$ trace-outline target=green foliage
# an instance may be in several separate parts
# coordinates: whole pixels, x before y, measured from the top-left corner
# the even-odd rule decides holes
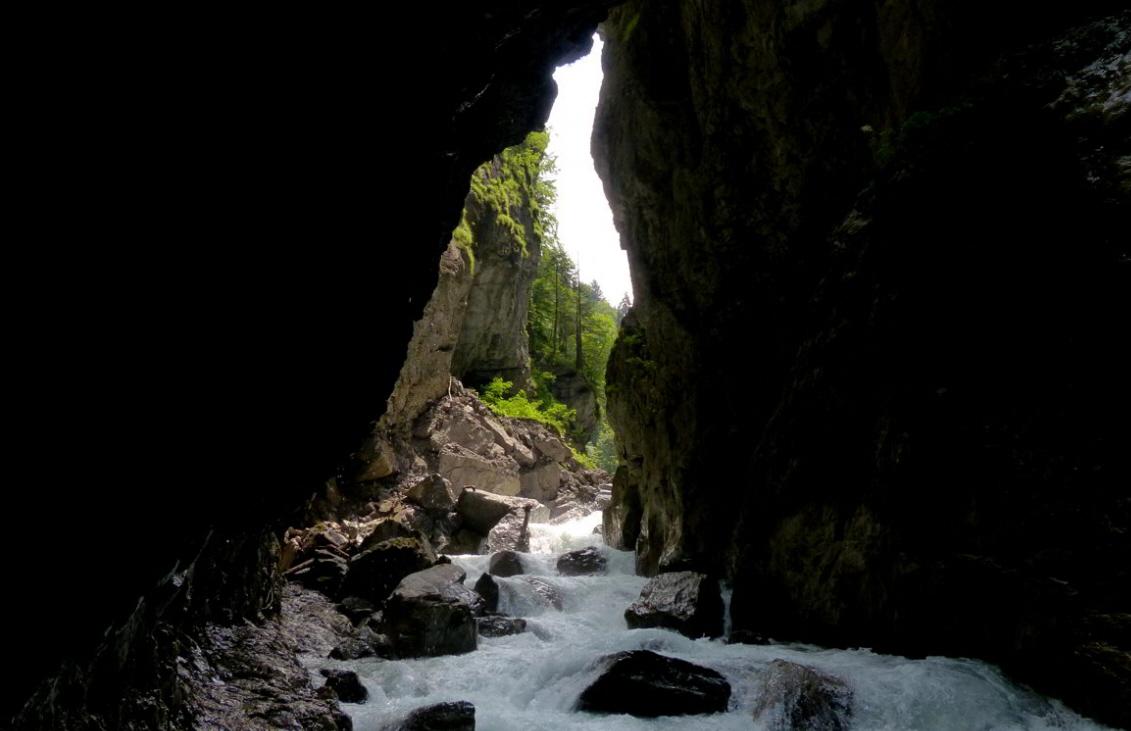
[[[568,445],[575,460],[584,467],[591,470],[598,468],[598,464],[591,458],[587,452],[582,452],[571,445]]]
[[[514,418],[526,418],[535,420],[553,427],[562,435],[568,433],[568,423],[576,417],[575,411],[550,398],[531,401],[523,389],[515,389],[513,383],[496,377],[485,388],[480,398],[496,415]]]
[[[615,448],[614,433],[606,418],[601,417],[598,434],[594,441],[586,447],[587,454],[596,467],[610,474],[614,473],[618,465],[618,460]]]
[[[480,216],[494,214],[494,223],[507,231],[517,252],[529,257],[528,242],[531,235],[541,237],[548,228],[557,229],[549,209],[557,196],[551,176],[556,169],[554,158],[545,152],[549,137],[548,132],[531,132],[521,144],[508,148],[478,168],[471,176],[469,207],[474,207]],[[469,254],[474,272],[475,234],[468,222],[466,207],[460,222],[453,233],[457,246]],[[521,221],[527,216],[531,220],[533,231],[528,231]]]

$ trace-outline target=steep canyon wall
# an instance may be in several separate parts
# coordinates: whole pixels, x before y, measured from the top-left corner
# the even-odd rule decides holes
[[[272,544],[281,528],[300,517],[308,498],[361,446],[392,390],[416,322],[437,282],[437,262],[457,225],[473,169],[545,122],[554,94],[552,66],[584,53],[610,2],[465,3],[422,18],[417,8],[327,9],[130,14],[94,13],[28,19],[28,54],[16,106],[28,165],[20,167],[20,237],[13,254],[11,362],[14,397],[9,539],[28,552],[12,566],[9,614],[20,671],[4,695],[0,719],[8,720],[38,685],[45,690],[22,727],[187,728],[173,657],[201,621],[244,622],[276,608]],[[52,686],[40,686],[65,657],[74,661]]]
[[[1129,484],[1126,429],[1128,342],[1118,334],[1129,311],[1131,268],[1127,263],[1129,16],[1102,5],[1076,7],[1057,18],[1030,18],[1013,6],[978,11],[958,3],[709,3],[675,1],[626,3],[604,24],[606,77],[592,146],[634,274],[635,299],[609,366],[609,412],[623,460],[605,526],[609,539],[637,552],[643,573],[687,566],[719,571],[734,582],[733,625],[775,637],[912,654],[971,655],[1002,663],[1017,676],[1112,724],[1129,724],[1128,570]]]

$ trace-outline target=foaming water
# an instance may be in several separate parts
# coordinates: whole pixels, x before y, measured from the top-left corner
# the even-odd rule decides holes
[[[843,680],[852,689],[855,702],[850,731],[1100,731],[1106,728],[1079,717],[1059,704],[1010,683],[995,667],[977,661],[936,657],[914,660],[862,650],[833,650],[803,645],[727,645],[718,640],[695,640],[661,629],[627,630],[622,613],[638,596],[646,580],[634,575],[634,554],[600,546],[609,561],[608,575],[583,577],[558,577],[555,566],[559,553],[601,543],[593,531],[600,513],[564,525],[531,525],[531,544],[536,553],[521,556],[526,574],[554,588],[561,598],[562,611],[551,607],[523,576],[495,579],[500,587],[500,611],[527,618],[529,631],[509,637],[479,639],[479,649],[466,655],[398,661],[367,659],[345,662],[309,657],[306,666],[355,669],[370,694],[367,704],[342,704],[358,731],[372,731],[420,706],[465,699],[476,706],[476,728],[480,731],[514,731],[579,729],[597,731],[663,731],[681,729],[770,731],[764,723],[752,721],[753,709],[770,662],[782,659],[811,666]],[[733,689],[727,714],[639,719],[628,716],[581,713],[573,710],[582,691],[598,677],[592,663],[603,654],[631,649],[647,649],[709,667],[724,675]],[[452,556],[453,562],[466,570],[469,587],[486,569],[488,556]]]

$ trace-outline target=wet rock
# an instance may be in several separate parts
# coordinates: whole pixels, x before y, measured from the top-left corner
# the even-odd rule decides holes
[[[476,650],[477,644],[476,613],[481,613],[483,604],[479,596],[462,585],[466,574],[462,569],[450,564],[437,566],[405,577],[390,596],[384,610],[381,624],[382,632],[390,639],[394,655],[400,658],[460,654]]]
[[[478,631],[480,635],[487,637],[498,637],[522,633],[527,630],[527,622],[523,618],[489,615],[478,618]]]
[[[286,636],[299,652],[324,656],[334,647],[353,635],[355,631],[349,617],[341,612],[327,597],[320,592],[308,589],[292,582],[286,582],[283,591],[282,608],[279,615]]]
[[[438,473],[434,473],[409,489],[407,497],[421,506],[427,511],[434,514],[445,515],[455,507],[456,502],[451,483]]]
[[[503,577],[508,577],[523,574],[524,570],[519,553],[509,550],[503,550],[495,553],[491,555],[488,565],[488,571],[492,576]]]
[[[703,574],[687,571],[664,573],[653,577],[643,588],[640,596],[625,612],[625,619],[630,629],[656,627],[671,629],[692,638],[721,636],[723,631],[724,609],[717,581]]]
[[[663,656],[647,650],[635,650],[607,655],[598,661],[603,674],[581,694],[577,710],[607,713],[622,713],[643,717],[719,713],[726,711],[731,693],[730,684],[718,672],[685,661]]]
[[[770,666],[763,683],[762,694],[754,708],[753,719],[765,723],[770,731],[848,731],[851,714],[853,694],[843,681],[806,666],[776,659]]]
[[[352,703],[364,703],[368,697],[368,692],[362,684],[356,672],[347,670],[331,669],[324,668],[320,670],[321,675],[326,678],[325,687],[331,688],[341,702]]]
[[[477,581],[474,587],[475,592],[479,594],[483,601],[485,611],[489,612],[493,612],[497,611],[499,598],[499,589],[498,585],[489,573],[483,573]]]
[[[355,623],[370,616],[379,608],[369,600],[353,596],[343,598],[339,604],[340,611]]]
[[[436,556],[428,544],[416,538],[399,538],[382,542],[350,559],[348,574],[343,586],[343,593],[369,600],[377,604],[382,603],[402,579],[410,574],[426,569],[436,563]]]
[[[260,627],[249,623],[238,627],[209,626],[200,647],[193,650],[182,668],[182,680],[188,680],[195,688],[184,701],[199,728],[245,729],[252,731],[271,728],[333,730],[342,731],[353,728],[350,720],[332,701],[319,696],[312,686],[310,675],[297,659],[294,645],[289,642],[277,622]],[[138,728],[153,728],[153,726],[130,726]]]
[[[391,653],[390,643],[387,637],[376,632],[366,624],[354,630],[352,634],[345,638],[328,653],[328,657],[338,660],[354,660],[369,657],[388,657]]]
[[[470,702],[460,701],[437,704],[417,709],[401,720],[381,727],[378,731],[475,731],[475,707]]]
[[[607,572],[607,559],[602,550],[594,545],[583,549],[568,552],[559,557],[557,564],[557,571],[564,576],[574,576],[603,574]]]

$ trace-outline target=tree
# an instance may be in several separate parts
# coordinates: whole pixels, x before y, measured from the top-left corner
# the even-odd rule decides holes
[[[625,293],[616,309],[615,323],[619,327],[624,318],[627,314],[632,305],[632,304],[627,293]]]

